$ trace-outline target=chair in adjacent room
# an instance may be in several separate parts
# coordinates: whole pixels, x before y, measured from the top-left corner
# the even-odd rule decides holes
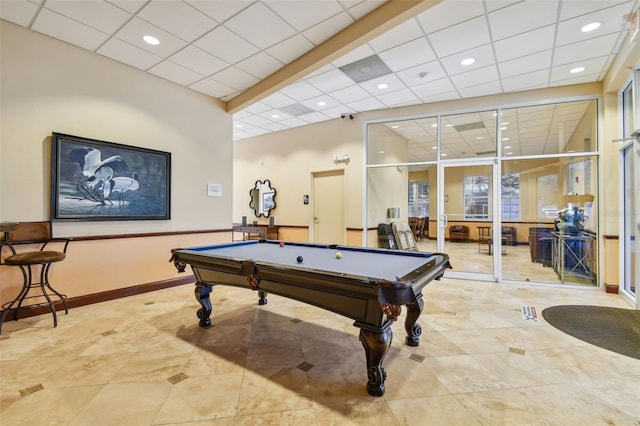
[[[6,232],[3,244],[9,247],[11,252],[1,263],[5,265],[19,267],[23,275],[23,283],[22,288],[18,294],[13,300],[2,305],[3,312],[0,318],[0,333],[4,321],[9,313],[13,310],[13,319],[18,320],[20,309],[30,309],[48,306],[52,313],[54,326],[57,326],[56,304],[62,304],[66,313],[68,313],[68,307],[66,301],[67,297],[53,288],[49,282],[49,273],[52,265],[65,259],[68,245],[71,240],[67,238],[52,238],[51,222],[46,221],[39,222],[25,222],[17,223],[13,230]],[[41,303],[30,304],[25,306],[24,302],[29,299],[46,299]],[[16,250],[16,246],[20,247],[28,244],[29,250]]]
[[[464,242],[469,242],[469,227],[465,225],[453,225],[449,227],[449,238],[450,242],[457,242],[455,241]]]

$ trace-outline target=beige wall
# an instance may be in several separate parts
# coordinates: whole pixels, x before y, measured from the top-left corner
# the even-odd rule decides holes
[[[54,222],[54,236],[86,236],[225,229],[230,229],[232,206],[232,119],[219,101],[114,61],[4,21],[0,21],[1,54],[0,139],[0,221],[33,221],[50,219],[51,133],[56,132],[170,152],[172,156],[171,221]],[[72,242],[67,261],[52,268],[52,281],[57,288],[72,297],[172,278],[178,275],[169,263],[170,248],[230,240],[230,235],[221,233],[212,235],[135,238]],[[17,292],[20,280],[10,268],[0,266],[0,301],[10,300]],[[222,184],[222,197],[206,196],[207,183]]]

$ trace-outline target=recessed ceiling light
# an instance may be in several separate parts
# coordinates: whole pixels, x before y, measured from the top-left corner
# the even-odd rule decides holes
[[[382,83],[377,85],[378,89],[385,89],[389,87],[390,86],[386,83]]]
[[[505,137],[500,140],[502,141],[507,141],[511,138],[507,137]]]
[[[235,128],[236,127],[237,128],[241,128],[244,126],[241,124],[236,124]]]
[[[506,121],[505,121],[501,123],[504,125],[508,125],[510,123]]]
[[[147,43],[151,45],[159,45],[160,41],[156,37],[149,35],[145,35],[144,37],[143,35],[143,40]]]
[[[279,118],[281,117],[277,114],[272,114],[271,117],[274,118]]]
[[[602,23],[598,22],[593,22],[583,26],[581,29],[582,32],[589,32],[594,30],[600,27]]]
[[[507,128],[508,127],[505,126],[501,127],[501,130],[507,130]]]
[[[573,73],[578,73],[584,71],[585,68],[583,67],[577,67],[572,69],[568,72]]]
[[[433,123],[431,127],[435,127],[434,128],[439,126],[436,124],[438,123],[434,123],[434,125]]]
[[[446,157],[447,155],[447,153],[442,153],[441,155],[442,157]]]
[[[399,128],[399,125],[394,125],[390,128],[395,129]]]
[[[505,146],[504,149],[509,149],[512,147],[510,146]]]
[[[326,102],[322,101],[317,102],[317,105],[320,106],[325,106],[326,104]]]
[[[512,152],[506,152],[506,155],[512,155]]]
[[[475,138],[477,139],[475,140],[481,140],[485,138],[483,136],[479,136]]]
[[[435,149],[433,150],[437,149],[437,146],[432,146],[431,149]]]
[[[451,124],[446,124],[445,127],[453,127],[453,125]]]
[[[473,64],[475,61],[475,59],[473,58],[466,58],[461,61],[461,65],[466,66]]]
[[[386,151],[383,150],[379,151],[379,154],[384,154],[385,152]]]

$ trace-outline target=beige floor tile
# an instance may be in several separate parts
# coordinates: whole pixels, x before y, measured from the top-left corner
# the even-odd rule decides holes
[[[281,368],[279,369],[263,369],[248,371],[244,373],[238,405],[238,415],[244,415],[275,412],[280,411],[290,411],[310,409],[312,405],[308,379],[305,372],[297,368]]]
[[[510,386],[504,380],[489,370],[481,364],[470,355],[454,355],[452,356],[444,356],[429,358],[424,361],[429,367],[432,372],[443,385],[453,394],[485,391],[508,388]]]
[[[402,399],[389,401],[389,405],[399,424],[405,426],[424,426],[428,425],[449,426],[476,426],[481,424],[467,411],[463,405],[452,396],[440,396],[416,398]]]

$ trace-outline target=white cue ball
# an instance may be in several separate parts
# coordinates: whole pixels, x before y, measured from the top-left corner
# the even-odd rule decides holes
[[[342,256],[341,252],[336,252],[335,256],[336,256],[337,259],[340,259]]]

